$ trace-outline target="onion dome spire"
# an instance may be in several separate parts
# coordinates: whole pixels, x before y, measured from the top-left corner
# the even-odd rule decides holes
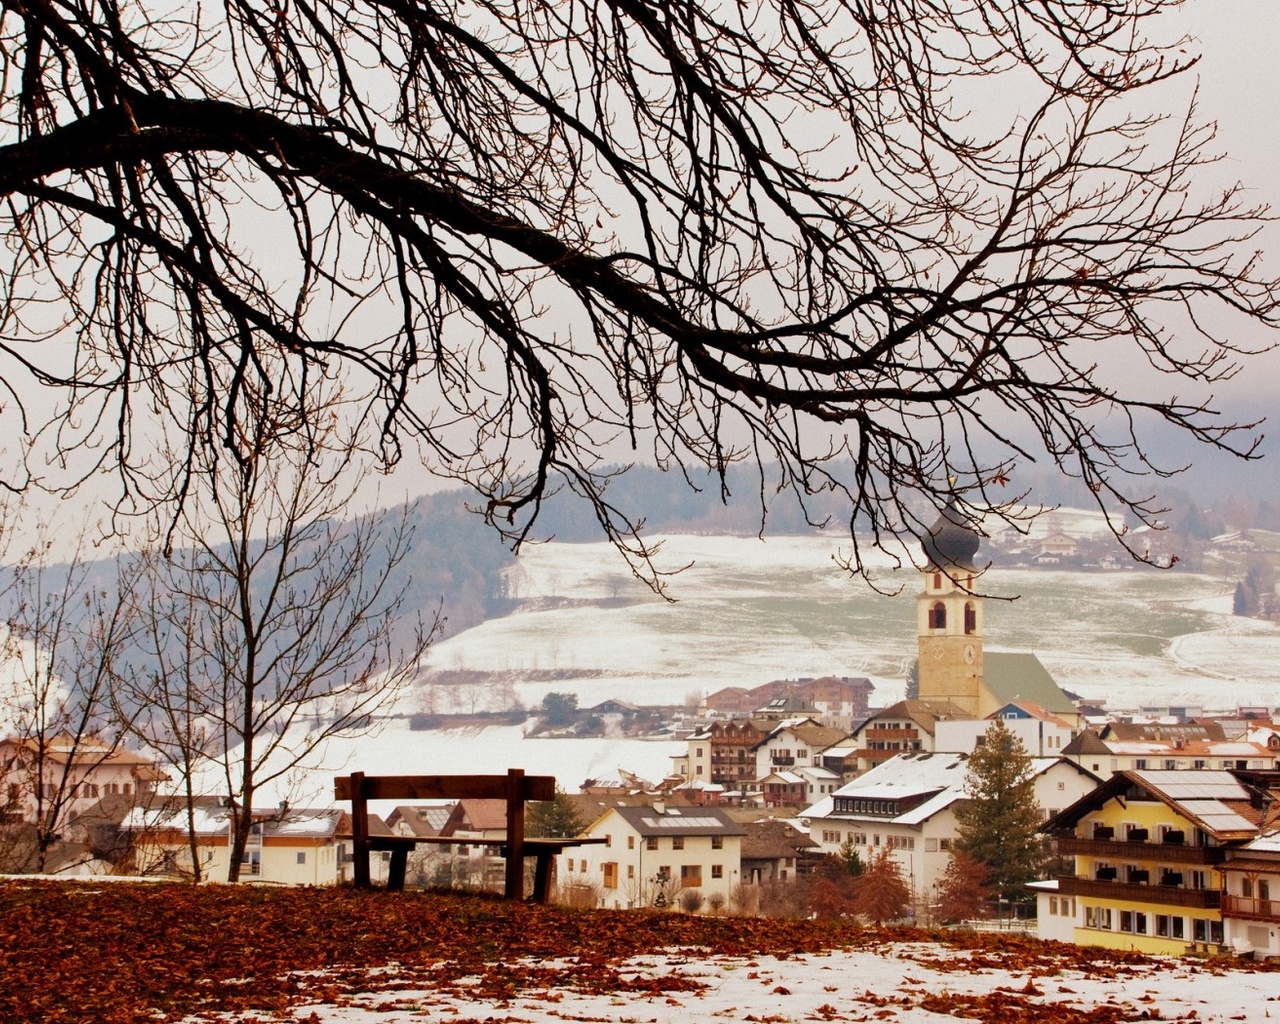
[[[955,567],[970,570],[974,569],[973,561],[981,542],[980,534],[970,525],[971,520],[960,511],[952,499],[922,539],[922,550],[930,568],[936,569]]]

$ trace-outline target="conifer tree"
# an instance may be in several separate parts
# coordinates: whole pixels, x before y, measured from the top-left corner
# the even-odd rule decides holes
[[[526,813],[526,837],[547,837],[564,838],[577,836],[589,824],[572,798],[563,790],[557,787],[554,798],[549,801],[538,801],[529,804]]]
[[[986,882],[1000,898],[1015,900],[1025,897],[1027,883],[1039,875],[1045,860],[1045,847],[1039,833],[1043,815],[1034,795],[1034,776],[1031,760],[1022,741],[1008,729],[1001,719],[995,719],[971,757],[965,783],[966,798],[956,804],[955,814],[958,825],[957,850],[986,867]]]

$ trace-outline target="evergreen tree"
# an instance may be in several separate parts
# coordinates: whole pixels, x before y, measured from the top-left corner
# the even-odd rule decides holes
[[[588,823],[571,797],[558,787],[554,798],[549,801],[539,801],[528,803],[526,811],[526,836],[531,838],[542,837],[566,838],[576,836],[585,828]]]
[[[955,813],[958,825],[957,851],[985,866],[987,883],[998,896],[1012,901],[1026,896],[1026,883],[1040,875],[1045,859],[1045,847],[1039,833],[1043,815],[1034,795],[1034,777],[1030,758],[1022,741],[1008,729],[1002,720],[995,719],[971,757],[965,783],[966,798],[956,804]]]

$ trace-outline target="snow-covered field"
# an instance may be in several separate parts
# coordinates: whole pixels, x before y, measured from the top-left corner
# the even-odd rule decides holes
[[[584,708],[612,696],[638,703],[680,703],[723,686],[826,674],[870,676],[876,687],[872,702],[883,706],[901,698],[907,668],[915,653],[914,603],[918,576],[881,562],[881,583],[901,592],[885,597],[840,570],[832,559],[836,546],[819,538],[756,539],[680,536],[668,538],[662,556],[667,566],[692,565],[672,580],[672,604],[641,590],[609,544],[550,544],[529,548],[521,557],[510,584],[527,609],[466,631],[432,647],[427,669],[478,669],[511,684],[527,707],[536,707],[548,690],[575,692]],[[1229,615],[1233,583],[1204,575],[1136,569],[1104,572],[993,569],[984,580],[988,593],[1016,600],[988,599],[985,638],[989,649],[1033,650],[1064,687],[1117,708],[1187,704],[1215,709],[1264,704],[1280,707],[1280,630],[1270,624]],[[403,718],[384,723],[377,734],[335,742],[313,762],[325,770],[292,775],[266,794],[296,804],[330,801],[333,775],[350,771],[427,774],[522,767],[531,773],[552,774],[569,790],[591,777],[613,776],[620,767],[655,781],[667,773],[678,745],[669,741],[525,738],[522,727],[413,732]],[[397,707],[404,714],[424,709],[428,695],[411,689]],[[448,687],[436,687],[435,706],[448,708]],[[226,786],[211,779],[212,793]]]
[[[751,686],[775,678],[830,674],[869,676],[876,685],[875,703],[886,704],[901,697],[908,665],[915,654],[914,602],[919,574],[895,570],[882,558],[878,582],[897,596],[884,596],[840,570],[833,560],[839,544],[819,537],[772,539],[677,536],[665,538],[663,565],[691,565],[671,581],[672,604],[643,592],[609,544],[548,544],[527,549],[511,576],[511,588],[529,609],[483,624],[438,644],[430,653],[429,668],[486,670],[510,678],[526,705],[536,705],[548,690],[575,691],[584,707],[612,696],[638,702],[683,702],[687,696],[729,685]],[[1234,582],[1186,572],[1133,569],[1087,572],[994,568],[983,580],[988,594],[1017,600],[988,599],[985,640],[989,650],[1033,650],[1064,687],[1117,708],[1190,703],[1216,709],[1259,704],[1280,705],[1280,630],[1270,624],[1230,616]]]
[[[1158,961],[1131,965],[1113,964],[1099,971],[1016,969],[930,943],[899,943],[873,950],[752,958],[669,953],[637,958],[621,968],[638,979],[684,976],[706,986],[699,991],[584,992],[560,988],[531,989],[503,999],[473,995],[465,981],[441,989],[397,984],[394,965],[375,978],[379,991],[342,998],[345,1005],[322,1004],[298,1006],[288,1019],[327,1024],[390,1024],[420,1019],[558,1024],[564,1021],[677,1024],[693,1021],[876,1021],[888,1024],[938,1024],[963,1021],[1036,1020],[1099,1022],[1159,1020],[1204,1024],[1232,1021],[1260,1022],[1280,1016],[1280,975],[1208,968],[1185,961]],[[565,965],[540,960],[540,970]]]

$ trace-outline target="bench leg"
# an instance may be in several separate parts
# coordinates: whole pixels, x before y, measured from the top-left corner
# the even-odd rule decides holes
[[[401,847],[391,850],[390,862],[386,886],[387,891],[399,891],[403,890],[406,876],[408,852],[407,848]]]
[[[554,863],[554,855],[548,851],[539,851],[536,858],[533,901],[537,903],[546,903],[549,895],[551,876]]]

